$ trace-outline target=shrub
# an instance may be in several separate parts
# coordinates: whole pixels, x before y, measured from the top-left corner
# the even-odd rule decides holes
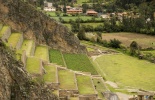
[[[121,42],[118,40],[114,38],[113,40],[110,40],[109,46],[113,48],[120,48],[120,46]]]

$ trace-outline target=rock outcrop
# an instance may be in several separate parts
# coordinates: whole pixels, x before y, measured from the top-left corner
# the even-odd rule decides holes
[[[58,100],[57,96],[53,95],[47,88],[46,90],[47,86],[46,88],[42,82],[42,84],[39,82],[34,82],[25,70],[22,62],[17,61],[13,55],[15,55],[14,52],[4,45],[0,39],[0,100]]]
[[[49,17],[43,13],[39,11],[33,6],[27,2],[25,2],[21,0],[0,0],[0,22],[7,24],[15,31],[22,32],[24,33],[24,38],[28,39],[32,39],[36,41],[37,44],[45,44],[53,48],[58,49],[65,52],[76,53],[86,53],[86,51],[85,47],[81,46],[79,41],[77,37],[76,38],[72,32],[71,32],[64,26],[60,23],[57,22],[53,19]]]

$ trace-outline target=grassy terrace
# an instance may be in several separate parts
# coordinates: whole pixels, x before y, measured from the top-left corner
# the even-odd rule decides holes
[[[48,47],[44,46],[37,46],[35,52],[34,56],[41,59],[45,61],[49,61],[49,59],[48,56],[49,58]]]
[[[26,63],[26,70],[31,74],[40,74],[42,69],[41,70],[40,61],[38,58],[32,57],[28,57]]]
[[[60,88],[63,89],[73,90],[77,89],[76,86],[75,80],[75,76],[73,75],[76,75],[72,72],[65,70],[59,70],[58,73],[60,85]]]
[[[106,77],[106,79],[117,83],[120,87],[129,86],[134,87],[140,89],[151,90],[155,90],[155,72],[154,74],[155,68],[155,64],[149,62],[144,60],[140,60],[136,58],[122,54],[117,54],[119,55],[105,55],[100,57],[95,60],[98,64],[97,68],[103,71],[103,73],[99,73],[102,75]]]
[[[61,52],[58,50],[50,49],[49,52],[49,56],[51,64],[52,63],[56,63],[56,64],[64,66],[64,62],[62,58]]]
[[[64,56],[64,58],[68,68],[74,70],[87,72],[91,72],[93,74],[97,74],[96,70],[94,68],[89,59],[86,55],[82,54],[68,54],[67,53],[63,54]]]
[[[89,76],[77,75],[77,81],[79,92],[80,94],[84,95],[91,94],[95,94],[95,92],[92,84],[91,79]]]
[[[44,74],[44,75],[43,78],[44,76],[44,81],[47,82],[52,83],[56,83],[57,79],[56,78],[56,67],[49,65],[45,65],[47,66],[44,66],[45,71],[46,69],[46,74]]]
[[[70,100],[79,100],[79,98],[77,97],[70,97]]]
[[[106,90],[106,88],[104,84],[101,79],[95,78],[93,80],[94,86],[96,86],[96,89],[98,93],[98,96],[103,99],[105,99],[101,93],[101,92],[105,92]]]
[[[25,50],[26,51],[26,55],[29,56],[30,56],[30,55],[32,51],[32,47],[34,43],[33,40],[24,40],[22,45],[21,50]]]
[[[15,48],[22,34],[20,33],[12,33],[8,40],[8,43],[14,48]]]
[[[6,30],[7,31],[9,28],[9,26],[3,26],[1,30],[0,31],[0,36],[1,38],[4,34]]]

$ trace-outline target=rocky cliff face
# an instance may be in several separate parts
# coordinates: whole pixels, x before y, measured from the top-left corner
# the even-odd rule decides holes
[[[37,82],[33,82],[26,71],[25,71],[22,63],[14,59],[13,54],[14,56],[14,52],[12,51],[3,44],[1,40],[0,41],[0,100],[58,100],[58,98],[54,95],[49,92],[44,85]]]
[[[36,10],[33,6],[26,2],[24,2],[21,0],[0,0],[0,21],[3,23],[7,24],[12,27],[13,30],[19,32],[19,31],[24,33],[24,38],[28,39],[32,39],[36,41],[37,44],[46,44],[53,48],[58,49],[62,51],[76,53],[86,53],[86,51],[85,47],[81,46],[79,41],[77,37],[76,37],[64,26],[57,22],[53,19],[50,18],[46,15],[41,12]]]

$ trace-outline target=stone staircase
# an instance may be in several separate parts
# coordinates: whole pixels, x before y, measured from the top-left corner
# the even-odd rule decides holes
[[[23,38],[23,34],[21,33],[11,33],[11,28],[8,26],[3,26],[1,23],[0,25],[0,37],[4,43],[5,43],[13,49],[20,52],[17,53],[17,54],[22,62],[24,63],[25,68],[28,72],[33,78],[39,78],[45,82],[48,87],[51,91],[53,93],[59,96],[60,100],[102,100],[98,97],[98,93],[96,90],[93,82],[91,73],[85,72],[75,71],[68,69],[66,68],[68,67],[62,67],[60,66],[49,62],[49,47],[44,45],[36,45],[34,41],[32,40],[27,40]]]

